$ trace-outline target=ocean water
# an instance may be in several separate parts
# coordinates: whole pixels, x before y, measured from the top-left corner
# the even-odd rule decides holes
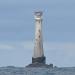
[[[75,75],[75,67],[70,67],[56,68],[32,68],[18,67],[9,66],[7,67],[0,67],[0,75]]]

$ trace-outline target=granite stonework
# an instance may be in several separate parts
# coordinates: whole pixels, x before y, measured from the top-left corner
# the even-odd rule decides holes
[[[40,67],[35,67],[37,68],[33,67],[14,67],[11,66],[7,67],[0,67],[0,75],[75,75],[75,67],[66,67],[60,68],[56,67],[52,68],[48,67],[50,68],[42,67],[44,68]]]
[[[32,59],[32,63],[36,63],[36,62],[40,63],[44,63],[45,65],[45,60],[43,46],[43,40],[42,29],[42,25],[43,17],[42,19],[43,12],[42,11],[38,11],[34,13],[35,27],[35,34],[34,47]]]
[[[36,62],[45,64],[46,62],[46,58],[44,57],[39,57],[37,58],[32,58],[32,63],[36,63]]]

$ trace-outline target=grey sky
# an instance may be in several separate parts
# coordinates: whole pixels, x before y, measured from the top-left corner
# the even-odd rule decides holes
[[[32,53],[34,46],[34,27],[35,27],[34,22],[34,16],[33,16],[35,11],[38,10],[42,10],[44,14],[43,15],[43,27],[44,45],[45,54],[47,57],[47,63],[54,63],[54,65],[61,66],[75,66],[75,32],[75,0],[43,0],[45,1],[39,0],[0,0],[0,66],[14,65],[17,66],[24,66],[29,63],[31,62]]]

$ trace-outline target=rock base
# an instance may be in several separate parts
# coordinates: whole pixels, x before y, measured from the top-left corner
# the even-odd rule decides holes
[[[27,66],[25,67],[50,67],[46,64],[38,63],[33,63],[31,64],[30,64]]]

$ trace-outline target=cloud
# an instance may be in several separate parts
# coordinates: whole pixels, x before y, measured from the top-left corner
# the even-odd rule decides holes
[[[10,50],[14,49],[14,46],[5,44],[0,44],[0,50]]]
[[[44,42],[44,49],[46,51],[44,51],[46,58],[47,56],[46,60],[47,58],[47,63],[51,63],[49,62],[53,63],[52,62],[56,65],[61,66],[74,66],[75,60],[74,61],[75,57],[75,43],[69,42]],[[27,41],[23,43],[24,50],[29,50],[33,51],[34,45],[35,44],[31,41]],[[71,63],[71,61],[72,61],[72,62]]]
[[[22,45],[24,49],[28,49],[29,50],[33,49],[34,45],[32,41],[28,41],[24,42],[20,45]]]
[[[33,42],[31,41],[27,41],[23,42],[10,42],[0,43],[0,50],[29,50],[33,49]]]
[[[44,42],[44,49],[47,51],[58,51],[56,52],[61,51],[63,51],[65,53],[70,53],[70,54],[75,52],[75,43],[65,42],[61,43],[63,42],[58,43],[60,42]],[[23,42],[15,42],[11,43],[13,42],[2,44],[4,43],[1,44],[0,42],[0,49],[5,49],[8,50],[6,49],[10,50],[12,49],[12,50],[16,49],[15,50],[19,49],[28,50],[32,50],[34,47],[34,42],[32,41],[25,41]]]
[[[44,44],[44,48],[47,50],[52,50],[50,51],[56,50],[58,53],[58,51],[62,51],[67,53],[71,53],[75,52],[75,43],[67,42],[59,42],[61,43],[57,42],[45,42]]]
[[[59,42],[61,43],[57,42],[44,42],[44,49],[46,53],[52,53],[53,55],[53,53],[58,55],[59,57],[60,53],[62,56],[62,54],[67,57],[71,57],[75,56],[75,43],[67,42]],[[24,41],[26,42],[21,42],[19,47],[23,49],[24,50],[33,50],[34,48],[34,42],[32,41]]]
[[[56,65],[61,66],[73,66],[75,63],[75,59],[74,61],[75,57],[75,43],[67,42],[44,42],[44,49],[46,51],[44,51],[46,58],[47,56],[46,60],[47,58],[47,63],[51,63],[49,62],[53,63],[52,62]],[[1,43],[0,44],[0,53],[3,51],[1,50],[5,50],[10,51],[11,56],[13,57],[13,55],[17,56],[15,55],[21,56],[19,55],[23,56],[22,55],[29,58],[26,59],[29,61],[31,56],[32,56],[32,54],[34,47],[34,42],[32,41],[20,41],[22,42],[18,41],[20,42],[15,42],[3,43],[5,44]]]
[[[44,45],[47,49],[53,49],[51,50],[56,49],[67,49],[65,50],[69,49],[67,50],[74,49],[75,49],[75,43],[67,42],[63,42],[65,43],[61,42],[60,43],[58,42],[45,42]]]

